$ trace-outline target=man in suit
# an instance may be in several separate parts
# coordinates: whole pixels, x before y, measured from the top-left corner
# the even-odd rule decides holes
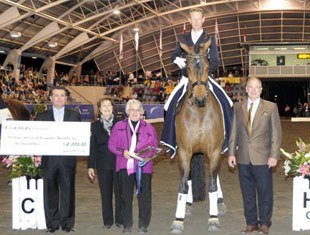
[[[209,75],[211,75],[217,70],[219,63],[218,51],[215,38],[211,35],[208,35],[203,29],[203,24],[205,20],[202,8],[194,8],[190,10],[190,15],[188,20],[191,24],[192,28],[190,32],[180,35],[173,54],[172,55],[172,61],[182,70],[182,76],[179,83],[173,90],[164,106],[165,114],[165,118],[163,130],[161,137],[161,143],[170,148],[169,150],[172,157],[175,155],[176,148],[175,123],[176,108],[187,90],[188,78],[186,62],[188,55],[180,46],[181,43],[198,48],[201,44],[206,43],[210,38],[211,42],[211,45],[206,56],[207,56],[210,64],[209,67]],[[213,92],[222,108],[224,119],[225,133],[225,139],[223,148],[223,152],[227,150],[229,133],[232,114],[232,102],[220,85],[210,76],[208,80],[211,92]]]
[[[276,166],[279,158],[279,151],[281,144],[282,137],[280,120],[277,105],[273,103],[260,98],[262,90],[262,82],[257,78],[249,78],[246,87],[246,91],[248,95],[248,99],[241,103],[235,103],[233,120],[231,132],[229,140],[228,159],[228,164],[232,169],[238,164],[240,184],[243,198],[244,211],[247,227],[240,232],[243,234],[249,234],[255,231],[259,231],[259,234],[268,234],[271,225],[271,221],[273,206],[273,191],[272,168]]]
[[[42,156],[42,164],[44,171],[43,175],[44,189],[44,206],[47,229],[47,232],[53,233],[61,227],[63,231],[68,232],[74,231],[75,215],[75,184],[76,162],[76,156]],[[43,121],[80,121],[80,113],[76,111],[65,108],[68,95],[68,91],[63,87],[53,87],[50,91],[50,97],[52,108],[48,110],[38,114],[36,120]]]

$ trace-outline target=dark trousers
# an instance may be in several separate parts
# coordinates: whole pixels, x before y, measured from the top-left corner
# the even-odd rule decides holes
[[[115,212],[115,223],[119,224],[123,224],[123,222],[121,212],[121,200],[119,186],[118,173],[115,172],[115,170],[103,169],[97,169],[98,181],[100,189],[101,195],[102,211],[103,221],[104,225],[113,225],[114,221],[113,210],[113,192],[114,190]]]
[[[264,225],[271,226],[271,221],[273,206],[273,193],[272,170],[266,165],[238,164],[239,173],[239,177],[243,199],[244,213],[246,220],[247,225],[254,225],[259,224]]]
[[[136,183],[136,178],[135,174],[128,175],[126,169],[122,169],[119,173],[120,184],[123,215],[123,222],[124,228],[131,228],[133,224],[133,218],[132,203],[133,199],[134,187]],[[151,186],[152,174],[146,174],[142,173],[141,180],[141,194],[137,197],[138,201],[139,213],[139,220],[138,224],[139,228],[143,227],[147,228],[149,226],[151,218],[152,208],[151,203],[152,205],[152,190]]]
[[[44,181],[44,206],[46,222],[47,228],[51,228],[55,229],[60,227],[63,229],[70,227],[74,227],[75,219],[75,175],[76,171],[75,166],[66,166],[59,161],[55,160],[56,161],[51,160],[44,168],[43,183]]]

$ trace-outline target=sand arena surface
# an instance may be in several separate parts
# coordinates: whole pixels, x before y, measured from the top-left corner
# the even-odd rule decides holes
[[[179,174],[176,159],[171,161],[168,155],[162,155],[156,159],[153,177],[153,189],[152,218],[148,234],[153,235],[161,235],[170,234],[170,227],[175,215],[176,203],[179,179]],[[76,178],[76,216],[75,231],[72,235],[83,235],[87,234],[92,235],[111,235],[122,234],[122,230],[114,226],[109,230],[102,228],[103,223],[101,214],[100,195],[97,180],[93,185],[87,180],[86,157],[79,157]],[[245,223],[238,177],[238,172],[229,172],[226,162],[226,157],[223,162],[220,176],[224,197],[224,201],[227,207],[227,214],[220,218],[222,228],[220,232],[215,232],[212,234],[229,235],[240,234],[240,230],[245,227]],[[280,161],[278,166],[274,173],[274,201],[273,224],[269,233],[273,235],[284,235],[288,234],[305,235],[310,235],[310,231],[296,232],[292,231],[292,179],[285,180],[282,166],[284,162]],[[7,170],[1,166],[0,171],[0,234],[18,234],[22,235],[45,234],[45,230],[12,230],[11,187],[7,183]],[[190,234],[192,235],[211,234],[213,233],[207,232],[208,206],[208,201],[193,204],[193,211],[192,216],[186,218],[184,224],[185,228],[184,235]],[[282,147],[289,151],[295,150],[295,140],[299,137],[310,143],[310,123],[292,123],[288,120],[282,120],[283,138]],[[136,197],[133,205],[134,221],[132,234],[138,234],[138,210]],[[152,124],[155,126],[159,136],[161,132],[162,123]],[[66,234],[62,231],[58,231],[53,234]]]

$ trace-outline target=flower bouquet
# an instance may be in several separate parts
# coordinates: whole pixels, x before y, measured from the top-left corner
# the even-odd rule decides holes
[[[11,156],[7,156],[3,157],[2,162],[3,163],[5,167],[9,168],[9,177],[10,179],[17,178],[22,176],[26,176],[32,178],[41,178],[43,173],[43,169],[41,163],[41,156],[33,156],[23,155],[19,156],[9,155]]]
[[[306,144],[303,140],[299,138],[300,139],[296,140],[296,144],[298,148],[295,152],[291,153],[286,152],[283,148],[279,149],[284,156],[285,162],[284,160],[284,165],[285,175],[289,177],[300,176],[306,177],[310,177],[310,144]]]

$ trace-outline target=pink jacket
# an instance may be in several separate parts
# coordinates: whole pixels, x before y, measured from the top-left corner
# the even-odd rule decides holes
[[[127,169],[127,159],[123,155],[124,150],[129,150],[131,143],[131,130],[127,119],[117,122],[112,129],[108,145],[110,151],[116,155],[116,173],[121,169]],[[140,120],[140,122],[137,133],[137,143],[136,147],[135,152],[139,152],[149,146],[158,147],[158,141],[156,131],[154,127],[150,124],[144,121],[145,120]],[[143,173],[153,173],[153,161],[149,161],[143,168]],[[138,161],[134,159],[134,171],[138,163]],[[139,157],[146,157],[143,155]]]

